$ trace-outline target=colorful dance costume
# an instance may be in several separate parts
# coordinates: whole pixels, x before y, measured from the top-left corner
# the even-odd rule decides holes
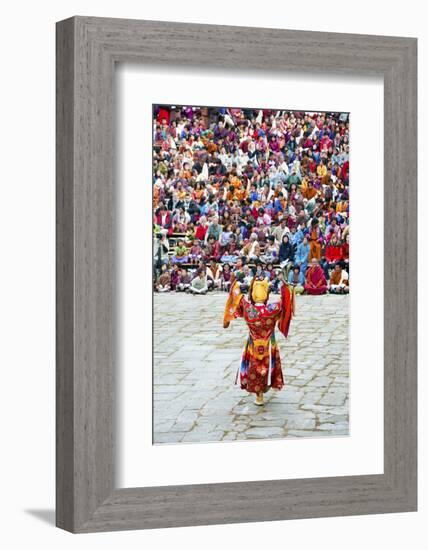
[[[249,336],[243,352],[239,373],[241,388],[251,393],[262,394],[268,391],[271,387],[280,390],[284,385],[279,351],[275,338],[275,326],[278,322],[278,329],[287,337],[294,306],[294,295],[287,285],[283,284],[281,288],[281,300],[274,303],[268,303],[268,297],[269,287],[267,279],[259,280],[253,279],[249,291],[249,300],[241,293],[238,281],[233,282],[224,312],[224,328],[228,327],[233,318],[243,317],[249,327]]]

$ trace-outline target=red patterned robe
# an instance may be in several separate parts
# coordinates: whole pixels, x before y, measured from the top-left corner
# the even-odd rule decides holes
[[[241,294],[239,285],[236,281],[232,286],[225,310],[224,323],[225,327],[229,326],[231,320],[238,317],[243,317],[249,327],[249,335],[242,356],[239,370],[240,384],[241,388],[252,393],[267,392],[271,387],[280,390],[284,385],[280,356],[275,337],[275,327],[277,323],[280,331],[287,337],[293,309],[293,294],[286,284],[281,287],[281,301],[264,304],[254,304]]]

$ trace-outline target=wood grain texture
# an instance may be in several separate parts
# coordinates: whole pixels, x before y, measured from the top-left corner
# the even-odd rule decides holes
[[[412,511],[417,507],[417,402],[416,229],[417,155],[416,39],[406,38],[143,21],[77,17],[57,23],[57,525],[72,532],[84,532],[258,521],[327,516]],[[384,310],[385,418],[384,433],[385,464],[383,475],[124,489],[114,488],[115,431],[114,410],[115,386],[115,209],[113,105],[114,63],[123,62],[199,67],[211,70],[244,70],[256,73],[293,71],[384,76],[385,111],[384,184],[385,253]]]

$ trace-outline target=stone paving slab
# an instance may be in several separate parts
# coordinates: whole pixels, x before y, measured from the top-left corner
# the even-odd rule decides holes
[[[154,295],[154,444],[185,442],[189,443],[282,438],[349,436],[348,400],[349,396],[349,295],[297,296],[296,312],[287,340],[277,330],[277,340],[280,350],[286,387],[280,391],[270,391],[265,396],[266,405],[260,408],[253,404],[254,396],[243,391],[234,383],[248,329],[242,319],[235,320],[227,330],[222,328],[222,316],[227,295],[221,292],[198,296],[179,293],[159,294]]]

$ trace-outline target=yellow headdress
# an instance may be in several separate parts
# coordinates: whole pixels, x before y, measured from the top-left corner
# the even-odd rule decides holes
[[[266,278],[262,280],[253,279],[250,290],[250,294],[251,298],[254,303],[263,303],[267,301],[269,292],[269,284]]]

